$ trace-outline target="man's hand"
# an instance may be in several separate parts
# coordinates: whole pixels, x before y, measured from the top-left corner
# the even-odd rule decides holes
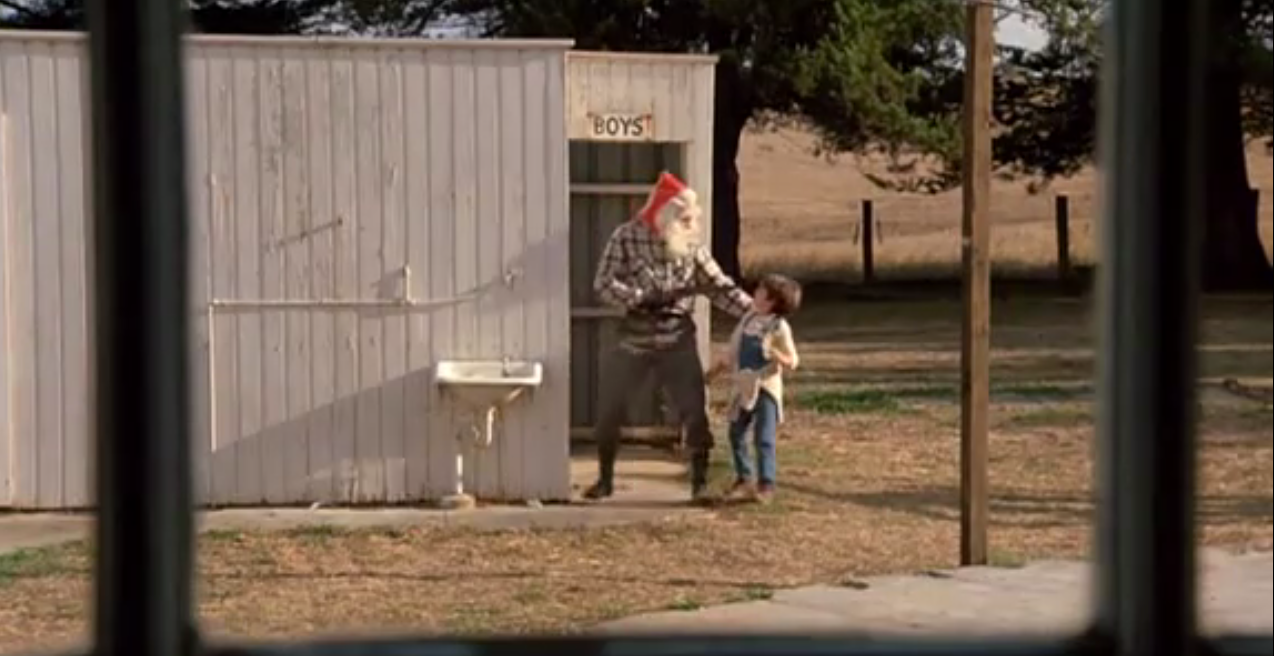
[[[665,290],[646,292],[637,306],[648,311],[661,309],[688,297],[703,295],[710,295],[722,291],[717,286],[692,286],[691,287],[681,288],[669,291]]]
[[[652,313],[671,302],[667,295],[662,292],[655,291],[651,292],[645,292],[640,296],[639,300],[634,309],[648,313]]]
[[[693,291],[683,290],[666,291],[664,290],[653,290],[643,294],[636,308],[646,312],[657,312],[678,301],[688,295],[693,295]]]
[[[708,296],[715,306],[737,318],[743,318],[752,308],[752,298],[736,285],[734,281],[722,271],[706,247],[700,247],[696,253],[695,259],[696,267],[694,279],[697,285],[704,295]]]

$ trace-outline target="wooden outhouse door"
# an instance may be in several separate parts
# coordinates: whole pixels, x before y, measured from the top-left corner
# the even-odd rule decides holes
[[[571,141],[569,155],[570,179],[571,381],[571,436],[577,440],[590,440],[598,415],[599,391],[607,373],[604,369],[607,354],[615,348],[618,310],[602,306],[591,288],[599,259],[612,230],[637,213],[660,170],[683,176],[683,150],[680,144],[658,143],[620,143]],[[634,390],[623,435],[625,441],[653,442],[675,446],[680,436],[677,420],[654,381],[649,381],[640,389]]]

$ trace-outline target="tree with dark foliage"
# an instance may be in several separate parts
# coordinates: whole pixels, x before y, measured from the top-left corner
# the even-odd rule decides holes
[[[1202,262],[1205,288],[1215,290],[1270,290],[1274,276],[1259,239],[1256,195],[1251,192],[1246,166],[1246,147],[1249,139],[1263,139],[1268,149],[1271,132],[1271,86],[1274,82],[1271,60],[1273,0],[1214,0],[1209,5],[1215,35],[1207,80],[1208,124],[1206,173],[1207,189]],[[1012,172],[1046,179],[1071,174],[1092,161],[1096,146],[1098,78],[1101,68],[1101,22],[1106,0],[1022,0],[1050,35],[1049,44],[1039,52],[1007,51],[997,78],[995,111],[997,121],[1005,128],[994,140],[996,160]]]
[[[716,72],[713,173],[713,252],[728,274],[737,277],[740,228],[738,153],[745,126],[799,118],[812,124],[829,152],[882,151],[895,157],[890,177],[872,179],[884,187],[938,192],[959,183],[963,21],[961,3],[951,0],[194,0],[190,6],[194,31],[269,34],[320,32],[420,35],[440,16],[465,18],[485,36],[573,38],[581,49],[711,53],[720,57]],[[1032,178],[1035,184],[1075,172],[1092,161],[1096,144],[1097,92],[1102,55],[1100,26],[1106,0],[1006,0],[1001,6],[1016,9],[1049,34],[1048,44],[1038,52],[1002,47],[996,78],[994,156],[1002,175]],[[1216,47],[1209,75],[1208,189],[1203,262],[1208,289],[1270,289],[1274,275],[1260,243],[1254,194],[1250,193],[1244,154],[1248,138],[1270,138],[1274,0],[1215,0],[1210,4]],[[83,20],[80,0],[0,0],[0,25],[32,29],[79,29]],[[922,156],[935,156],[944,166],[916,177],[909,166]]]
[[[192,31],[204,33],[246,34],[287,34],[300,33],[305,29],[308,18],[316,14],[324,5],[317,2],[296,2],[289,0],[239,0],[235,1],[195,0],[190,5]],[[0,0],[0,7],[7,11],[0,15],[0,27],[37,30],[85,30],[85,20],[82,0]]]
[[[490,36],[573,37],[581,48],[665,52],[709,52],[718,54],[714,147],[714,254],[731,274],[737,274],[739,225],[737,152],[747,121],[779,114],[810,119],[830,151],[883,151],[895,156],[891,177],[872,179],[883,187],[936,192],[959,183],[961,146],[958,129],[963,78],[960,48],[963,27],[960,3],[944,0],[482,0],[452,0],[449,11],[473,16]],[[993,153],[1003,175],[1034,178],[1036,183],[1075,172],[1093,161],[1097,114],[1097,82],[1101,67],[1100,21],[1106,0],[1021,0],[1003,3],[1048,32],[1049,42],[1040,52],[1001,47],[994,110],[998,124]],[[1217,0],[1211,4],[1214,33],[1224,35],[1211,63],[1209,176],[1203,266],[1208,289],[1269,289],[1274,278],[1258,237],[1255,197],[1249,190],[1244,153],[1247,137],[1271,135],[1271,0]],[[911,165],[925,155],[936,156],[944,165],[920,176],[911,175]]]
[[[580,49],[664,52],[708,52],[716,55],[713,176],[713,254],[729,275],[737,278],[740,213],[738,195],[740,181],[736,163],[743,131],[750,121],[797,115],[812,121],[833,150],[897,149],[906,145],[954,157],[959,145],[953,117],[928,115],[915,110],[927,104],[923,95],[931,68],[946,70],[959,63],[960,4],[943,0],[451,0],[446,12],[471,17],[485,36],[573,38]]]

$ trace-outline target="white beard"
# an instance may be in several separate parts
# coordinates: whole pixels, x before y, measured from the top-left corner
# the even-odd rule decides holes
[[[690,257],[700,245],[700,240],[696,230],[678,228],[667,232],[664,241],[666,253],[673,259],[678,260]]]
[[[661,227],[661,237],[667,254],[671,259],[678,260],[690,257],[702,243],[700,227],[698,219],[687,224],[676,219],[679,207],[667,213]]]

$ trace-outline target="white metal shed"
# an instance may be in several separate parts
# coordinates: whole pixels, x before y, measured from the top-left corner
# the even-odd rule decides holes
[[[543,385],[506,407],[493,447],[472,453],[465,471],[466,488],[488,499],[568,499],[571,408],[591,404],[591,393],[571,384],[581,361],[602,344],[572,328],[572,278],[592,272],[573,243],[581,227],[598,231],[621,214],[581,223],[576,201],[631,205],[653,178],[654,169],[623,168],[613,187],[588,186],[588,158],[615,155],[635,161],[660,147],[710,202],[711,66],[706,58],[653,58],[611,53],[568,53],[570,42],[331,39],[196,36],[188,38],[187,121],[193,268],[192,319],[197,494],[204,505],[413,502],[440,498],[453,490],[458,433],[468,425],[453,402],[438,393],[430,374],[440,359],[530,360],[544,364]],[[0,508],[73,508],[90,506],[89,324],[91,212],[87,182],[87,63],[82,34],[0,32],[0,400]],[[611,143],[589,152],[588,116],[621,117],[645,113],[654,135],[600,134]]]

